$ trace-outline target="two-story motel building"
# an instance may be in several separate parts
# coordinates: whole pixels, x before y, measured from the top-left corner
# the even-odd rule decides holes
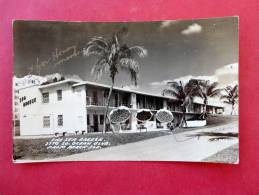
[[[65,132],[67,133],[84,132],[89,133],[102,131],[105,110],[110,86],[86,81],[81,81],[70,79],[66,79],[61,81],[28,87],[19,90],[20,130],[20,135],[37,135],[61,133]],[[126,130],[131,131],[136,131],[138,127],[138,122],[135,116],[139,109],[150,109],[154,114],[151,120],[145,124],[148,130],[165,129],[166,125],[159,123],[155,117],[155,113],[160,109],[164,108],[170,110],[173,114],[177,122],[181,116],[181,102],[171,97],[168,97],[129,90],[122,88],[114,87],[110,103],[110,110],[122,105],[128,107],[131,111],[131,118],[122,125],[122,131]],[[202,111],[203,108],[202,101],[194,101],[193,109],[188,111],[187,119],[193,119],[198,117]],[[213,101],[209,101],[207,108],[209,113],[214,114],[219,114],[224,112],[223,104]]]

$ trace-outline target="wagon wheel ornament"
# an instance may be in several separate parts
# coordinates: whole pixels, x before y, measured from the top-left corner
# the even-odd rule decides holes
[[[168,110],[164,109],[160,109],[156,114],[156,118],[159,122],[163,123],[167,123],[172,122],[174,118],[172,113]]]
[[[142,109],[138,111],[136,116],[137,120],[141,122],[144,122],[148,121],[152,118],[153,114],[151,111],[152,110],[146,109]]]

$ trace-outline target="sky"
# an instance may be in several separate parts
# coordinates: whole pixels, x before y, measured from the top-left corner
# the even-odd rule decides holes
[[[222,18],[174,21],[105,23],[38,21],[15,21],[13,25],[14,49],[14,75],[18,77],[22,77],[29,74],[39,75],[43,76],[49,74],[57,72],[75,78],[79,77],[84,80],[93,81],[105,84],[111,84],[109,74],[103,75],[101,79],[96,81],[94,77],[90,72],[97,58],[93,56],[84,56],[82,51],[92,37],[97,36],[101,36],[108,39],[115,33],[123,29],[127,29],[127,33],[120,39],[129,46],[137,45],[144,47],[148,51],[148,55],[144,58],[138,58],[140,65],[140,75],[137,88],[131,85],[130,76],[124,72],[119,72],[115,80],[115,85],[119,87],[135,88],[136,90],[160,94],[164,87],[167,81],[176,80],[186,80],[190,78],[201,78],[219,82],[221,86],[237,83],[238,79],[238,19],[235,17]]]

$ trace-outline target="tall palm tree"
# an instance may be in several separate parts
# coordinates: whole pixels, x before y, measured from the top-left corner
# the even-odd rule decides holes
[[[108,112],[110,100],[112,92],[115,82],[115,78],[121,69],[122,70],[128,72],[130,75],[131,81],[136,85],[137,85],[139,70],[139,63],[136,59],[136,57],[144,58],[147,54],[147,50],[140,46],[134,46],[130,47],[126,44],[122,42],[118,35],[122,32],[118,32],[113,35],[111,39],[106,39],[103,37],[93,37],[88,43],[86,48],[83,53],[87,56],[93,55],[97,56],[96,63],[92,66],[91,74],[95,76],[96,79],[98,79],[102,76],[104,72],[110,75],[111,82],[111,86],[110,88],[106,106],[103,133],[105,133]]]
[[[215,97],[220,96],[221,92],[221,89],[218,89],[218,82],[212,82],[212,83],[208,80],[204,81],[199,82],[200,88],[200,97],[203,98],[203,112],[201,116],[203,120],[207,118],[207,113],[206,111],[208,102],[208,98],[211,97]]]
[[[223,102],[231,105],[231,116],[233,113],[235,105],[238,103],[238,86],[237,84],[233,87],[231,86],[227,86],[225,89],[226,94],[221,96],[221,100],[222,99],[225,101]]]
[[[186,111],[191,107],[193,102],[193,98],[197,93],[197,91],[199,87],[197,83],[192,80],[190,80],[185,84],[184,85],[182,81],[177,81],[167,82],[168,89],[164,89],[163,91],[163,95],[170,95],[174,97],[181,102],[182,102],[181,106],[182,110],[182,118],[180,124],[181,128],[182,127],[185,125],[187,125],[186,120]]]

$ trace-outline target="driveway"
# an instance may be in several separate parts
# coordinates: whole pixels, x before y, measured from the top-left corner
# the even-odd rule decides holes
[[[194,135],[200,132],[220,132],[224,133],[231,132],[238,132],[238,123],[236,120],[235,122],[225,125],[209,128],[205,128],[198,130],[190,131],[151,139],[123,145],[111,147],[107,148],[68,156],[55,159],[55,160],[60,161],[201,161],[206,158],[228,147],[238,143],[238,139],[236,138],[226,140],[212,141],[208,141],[208,137],[204,136],[198,137],[190,137],[190,135]]]

